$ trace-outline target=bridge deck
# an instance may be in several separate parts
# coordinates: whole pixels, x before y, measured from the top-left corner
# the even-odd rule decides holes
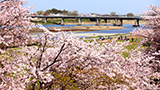
[[[66,18],[77,19],[81,18],[79,19],[91,19],[93,18],[98,19],[96,18],[101,19],[120,19],[133,20],[137,19],[141,20],[144,18],[138,17],[130,17],[116,16],[45,16],[39,15],[35,15],[33,16],[29,16],[27,17],[38,18],[64,18],[65,19]]]

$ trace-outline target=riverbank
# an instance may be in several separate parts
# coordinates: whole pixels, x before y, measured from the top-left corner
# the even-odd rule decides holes
[[[73,35],[75,36],[88,37],[92,37],[92,40],[94,38],[98,38],[98,36],[107,36],[116,35],[118,33],[77,33]]]
[[[76,32],[83,32],[92,31],[107,30],[113,30],[124,29],[124,27],[118,26],[75,26],[71,27],[47,27],[47,29],[48,29],[52,32],[64,31],[69,32],[69,31]],[[42,32],[44,31],[38,28],[34,28],[30,30],[30,33],[38,32]]]

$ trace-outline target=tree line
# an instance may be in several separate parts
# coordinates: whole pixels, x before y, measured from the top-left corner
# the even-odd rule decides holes
[[[55,8],[51,9],[49,9],[45,11],[42,11],[42,10],[35,12],[39,15],[46,15],[53,14],[57,14],[70,15],[74,16],[78,15],[78,11],[76,10],[70,11],[63,9],[65,10],[59,10]]]
[[[115,16],[119,15],[115,12],[112,12],[108,15]],[[127,13],[126,16],[134,16],[134,14],[132,13]]]
[[[44,15],[55,14],[59,14],[68,15],[77,16],[78,15],[78,11],[76,10],[70,11],[63,9],[65,10],[59,10],[55,8],[51,9],[49,9],[45,11],[40,10],[35,13],[39,15]],[[111,15],[111,16],[115,16],[119,15],[115,12],[111,12],[110,14],[106,14],[106,16]],[[134,14],[132,13],[127,13],[126,16],[134,16]]]

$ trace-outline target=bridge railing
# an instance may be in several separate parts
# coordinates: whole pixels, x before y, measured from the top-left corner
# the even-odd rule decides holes
[[[141,18],[141,16],[72,16],[60,15],[56,16],[58,15],[28,15],[28,17],[54,17],[52,18],[57,17],[113,17],[118,18],[116,17],[125,18]]]

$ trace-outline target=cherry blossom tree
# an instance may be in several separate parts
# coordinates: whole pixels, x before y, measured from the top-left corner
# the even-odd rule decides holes
[[[150,56],[154,56],[156,58],[154,59],[149,61],[149,63],[153,66],[151,66],[154,72],[158,72],[159,74],[160,70],[160,53],[159,55],[160,49],[160,7],[154,6],[156,5],[150,5],[152,6],[148,7],[150,9],[146,12],[145,12],[147,16],[146,15],[145,19],[149,20],[146,25],[142,26],[144,27],[139,29],[132,31],[134,32],[130,32],[134,35],[135,35],[143,37],[142,41],[138,44],[141,46],[139,47],[144,46],[146,47],[145,52],[146,55]],[[158,77],[155,81],[160,83],[160,77]]]
[[[83,42],[85,41],[75,37],[74,34],[68,34],[64,32],[54,33],[51,32],[46,28],[41,25],[37,26],[44,31],[35,41],[37,45],[29,46],[24,46],[17,50],[11,49],[7,51],[0,55],[0,89],[13,89],[17,90],[30,89],[34,89],[38,90],[43,89],[59,90],[68,89],[85,89],[89,90],[100,89],[122,89],[126,90],[131,89],[143,90],[148,89],[157,89],[158,87],[156,82],[152,82],[160,77],[160,73],[152,67],[159,64],[151,64],[155,61],[154,63],[159,63],[157,57],[159,54],[157,47],[150,44],[151,51],[146,52],[143,48],[139,47],[136,50],[128,51],[123,47],[127,45],[127,42],[116,42],[116,38],[112,43],[108,44],[102,44],[102,45],[95,41],[93,42]],[[8,19],[8,21],[2,22],[1,29],[2,33],[4,30],[4,34],[1,35],[1,46],[12,46],[23,45],[25,41],[29,38],[27,33],[30,26],[29,19],[25,16],[26,10],[20,8],[23,3],[22,1],[13,0],[11,1],[6,1],[1,3],[2,10],[10,10],[10,6],[14,7],[13,11],[16,10],[19,16],[24,15],[20,18],[14,16],[13,19]],[[147,33],[140,33],[142,29],[133,32],[134,34],[144,36],[145,45],[147,41],[153,42],[155,41],[149,38],[159,32],[154,30],[159,24],[156,25],[151,23],[149,29],[142,30]],[[125,59],[122,54],[123,51],[127,51],[130,55]],[[4,17],[8,17],[6,15],[13,15],[6,12],[6,14]],[[5,24],[5,22],[8,22],[11,21],[11,27],[10,24]],[[23,37],[23,40],[19,39],[18,40],[19,36]],[[21,13],[18,13],[19,9]],[[20,22],[22,24],[16,24]],[[28,29],[25,32],[24,29]],[[21,21],[18,22],[19,18]]]
[[[106,44],[101,45],[96,42],[88,43],[73,36],[74,35],[69,35],[63,32],[54,34],[45,28],[41,26],[38,27],[44,30],[43,35],[39,36],[37,42],[37,46],[25,47],[20,50],[13,51],[14,53],[9,54],[13,58],[3,58],[2,65],[4,66],[2,69],[2,74],[1,78],[3,82],[1,87],[6,89],[10,86],[12,88],[16,88],[16,85],[18,88],[25,89],[75,89],[73,88],[80,89],[98,89],[96,88],[103,89],[155,89],[158,87],[154,83],[150,84],[154,78],[159,77],[159,73],[151,72],[153,71],[149,62],[150,60],[154,60],[154,57],[151,57],[140,51],[133,51],[129,53],[131,53],[130,58],[124,59],[120,53],[124,50],[123,46],[127,43],[117,43],[114,41],[110,44],[106,45]],[[5,81],[5,78],[13,79],[13,82],[9,82]],[[27,87],[21,87],[25,85]],[[13,83],[18,83],[14,85]],[[19,78],[13,78],[18,77]],[[5,84],[8,83],[8,85]],[[8,66],[10,67],[5,67]]]
[[[140,45],[144,45],[147,46],[146,51],[147,54],[152,56],[156,56],[156,61],[158,65],[158,66],[155,70],[159,72],[160,71],[159,60],[160,58],[158,53],[159,53],[160,48],[160,44],[159,39],[160,41],[160,34],[159,36],[160,32],[160,7],[154,6],[156,5],[152,5],[148,8],[150,9],[146,12],[145,12],[147,16],[145,18],[149,20],[145,26],[144,24],[144,27],[137,30],[135,30],[131,33],[134,35],[137,35],[143,37],[142,42],[141,40]]]
[[[22,0],[5,0],[0,2],[0,17],[1,15],[0,20],[0,49],[5,49],[3,48],[15,46],[24,45],[30,42],[32,40],[28,40],[32,38],[26,33],[28,33],[30,28],[34,26],[33,25],[30,21],[32,19],[27,17],[30,8],[25,9],[22,7],[26,2]]]

